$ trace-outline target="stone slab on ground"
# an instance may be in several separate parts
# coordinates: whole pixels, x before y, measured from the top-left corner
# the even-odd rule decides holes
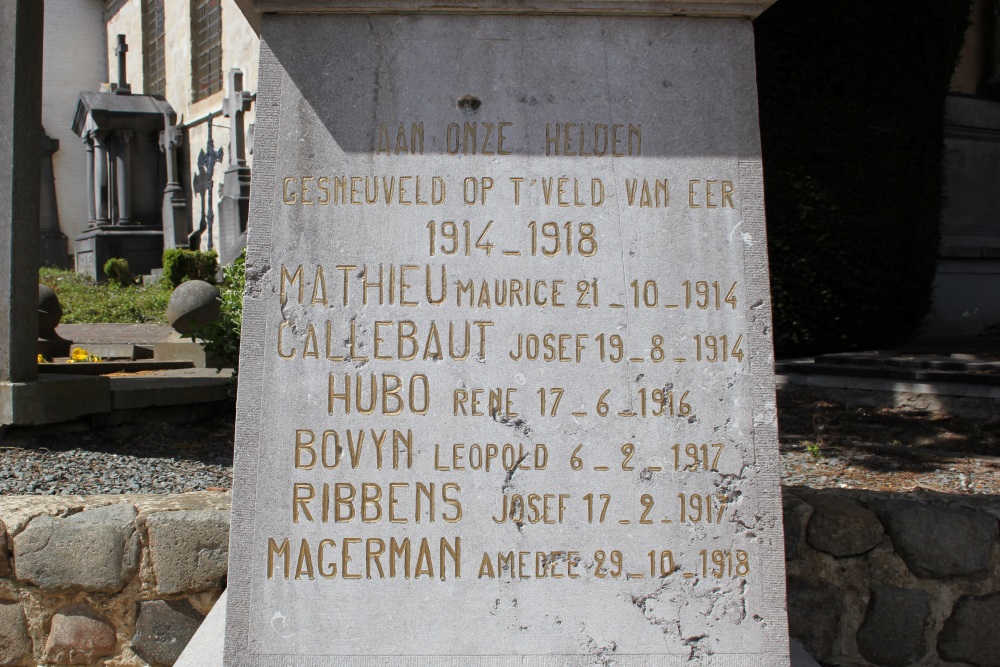
[[[61,337],[72,341],[74,345],[83,346],[87,344],[129,344],[147,347],[167,338],[174,331],[168,324],[138,323],[134,324],[90,323],[77,324],[63,323],[58,326],[56,331]]]
[[[155,406],[166,406],[209,403],[228,400],[232,374],[232,369],[217,370],[212,368],[186,368],[161,371],[153,371],[136,375],[123,374],[110,377],[111,387],[111,407],[115,410],[122,410],[144,408]]]
[[[107,412],[111,409],[110,384],[107,378],[100,376],[40,374],[36,381],[28,383],[0,383],[0,424],[36,425],[68,421],[87,415]]]

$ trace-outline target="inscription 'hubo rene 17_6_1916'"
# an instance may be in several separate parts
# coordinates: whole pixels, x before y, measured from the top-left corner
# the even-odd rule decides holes
[[[242,357],[227,647],[229,665],[563,665],[788,664],[764,233],[750,25],[748,19],[519,16],[305,16],[265,15]]]

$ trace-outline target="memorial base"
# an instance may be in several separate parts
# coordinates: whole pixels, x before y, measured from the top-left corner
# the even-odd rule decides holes
[[[85,415],[110,411],[111,404],[110,379],[102,377],[61,375],[57,376],[40,376],[37,381],[25,383],[0,383],[0,425],[38,425],[69,421]]]
[[[145,275],[162,266],[163,240],[163,231],[156,227],[134,225],[136,226],[105,226],[89,229],[75,239],[76,257],[76,271],[88,276],[96,281],[108,280],[102,268],[107,260],[113,258],[122,258],[128,260],[129,268],[133,275]]]

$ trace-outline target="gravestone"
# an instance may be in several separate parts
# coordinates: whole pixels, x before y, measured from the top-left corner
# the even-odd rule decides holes
[[[332,665],[789,665],[768,281],[751,19],[767,2],[450,2],[421,14],[419,4],[390,0],[367,4],[242,2],[262,37],[238,409],[225,664],[281,667]]]
[[[244,127],[244,113],[250,110],[253,95],[243,89],[243,72],[237,68],[232,68],[228,75],[228,93],[223,105],[224,115],[230,119],[230,128],[229,165],[225,171],[222,189],[223,196],[220,205],[220,262],[224,265],[230,264],[239,257],[246,243],[246,228],[249,210],[249,202],[251,171],[246,161],[246,139]]]

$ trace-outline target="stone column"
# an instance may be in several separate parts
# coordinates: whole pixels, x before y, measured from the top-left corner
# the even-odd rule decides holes
[[[60,229],[52,159],[53,154],[59,150],[59,141],[48,136],[43,131],[40,182],[40,266],[66,267],[68,258],[67,239]]]
[[[108,153],[106,141],[107,132],[93,132],[93,168],[94,172],[93,185],[93,197],[95,205],[95,225],[107,224],[110,220],[109,216],[108,175]]]
[[[37,378],[36,346],[37,342],[39,215],[39,190],[41,130],[43,3],[38,0],[0,0],[0,423],[7,423],[13,411],[13,394],[4,388],[3,384],[34,382]]]
[[[117,131],[116,166],[117,224],[127,225],[132,223],[131,216],[131,183],[130,160],[130,148],[131,132],[121,130]]]
[[[88,225],[92,226],[96,224],[95,201],[95,189],[94,144],[93,133],[89,132],[84,135],[83,141],[86,152],[86,172],[88,211],[87,214]]]
[[[182,133],[169,116],[165,115],[164,120],[165,124],[164,129],[160,134],[160,148],[164,151],[167,170],[167,182],[164,190],[162,207],[164,244],[164,249],[181,248],[189,248],[187,208],[183,190],[178,178],[176,151],[183,139]]]

